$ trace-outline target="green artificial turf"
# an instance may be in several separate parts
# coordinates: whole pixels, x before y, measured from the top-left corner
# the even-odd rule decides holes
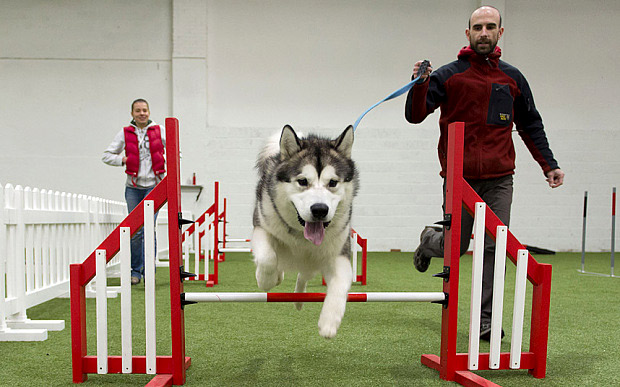
[[[439,379],[437,372],[420,364],[421,354],[439,354],[441,306],[427,303],[350,303],[336,339],[326,340],[319,336],[317,325],[321,303],[307,303],[301,312],[287,303],[220,303],[190,305],[185,308],[186,352],[193,360],[187,374],[188,386],[439,386],[451,384]],[[504,386],[542,385],[547,386],[620,386],[620,279],[579,274],[581,254],[563,253],[552,256],[537,255],[537,260],[553,264],[553,276],[547,378],[535,379],[524,370],[483,371],[478,374]],[[45,342],[0,342],[0,386],[71,386],[69,299],[56,299],[28,310],[30,319],[65,319],[67,328],[59,332],[50,332]],[[413,268],[410,253],[369,253],[368,286],[353,285],[352,292],[400,291],[442,291],[441,280],[430,276],[442,269],[442,260],[434,259],[427,273],[418,273]],[[203,283],[185,282],[185,291],[258,291],[254,277],[254,267],[248,254],[228,252],[226,261],[220,264],[220,284],[214,288],[205,288]],[[157,272],[157,303],[158,355],[170,355],[168,270],[160,267]],[[468,304],[471,265],[469,257],[463,257],[461,266],[458,352],[467,352]],[[144,356],[144,323],[143,283],[133,287],[134,335],[134,354]],[[120,355],[120,298],[108,299],[109,337],[109,355]],[[144,375],[91,375],[84,386],[145,385],[152,377]],[[504,328],[508,337],[511,331],[512,293],[514,287],[514,265],[507,267]],[[587,254],[586,271],[609,272],[609,253]],[[95,302],[90,298],[87,303],[89,356],[95,354]],[[271,291],[288,292],[293,290],[295,274],[288,274],[283,283]],[[318,276],[309,285],[308,292],[323,292]],[[531,288],[528,288],[525,323],[529,327]],[[509,352],[510,342],[506,337],[502,344],[502,352]],[[524,351],[529,345],[529,334],[524,332]],[[482,342],[479,351],[488,353],[488,343]]]

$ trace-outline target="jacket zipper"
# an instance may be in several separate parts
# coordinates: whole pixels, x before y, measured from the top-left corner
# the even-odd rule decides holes
[[[485,78],[487,85],[487,95],[486,114],[488,115],[488,109],[491,102],[492,86],[492,82],[489,82],[488,72],[493,68],[493,66],[488,56],[485,56],[485,61],[488,66],[485,72]],[[482,164],[483,154],[484,150],[480,147],[478,147],[479,151],[478,166],[478,176],[482,175]],[[483,126],[486,132],[488,130],[487,123],[488,117],[483,122]]]

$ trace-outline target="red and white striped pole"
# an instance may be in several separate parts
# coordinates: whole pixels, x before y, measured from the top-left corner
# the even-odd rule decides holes
[[[182,298],[186,304],[202,302],[323,302],[325,298],[325,293],[271,293],[249,292],[229,292],[223,293],[201,292],[185,293]],[[348,293],[348,302],[433,302],[440,303],[445,301],[446,295],[442,292],[376,292],[372,293]]]

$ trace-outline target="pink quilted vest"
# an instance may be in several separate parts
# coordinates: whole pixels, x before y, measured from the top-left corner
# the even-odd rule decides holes
[[[164,146],[161,137],[161,130],[159,125],[155,125],[147,128],[147,135],[149,139],[149,143],[152,162],[152,169],[156,176],[164,174],[165,172]],[[133,177],[137,177],[140,164],[139,145],[137,135],[133,126],[124,127],[126,162],[126,168],[125,172]]]

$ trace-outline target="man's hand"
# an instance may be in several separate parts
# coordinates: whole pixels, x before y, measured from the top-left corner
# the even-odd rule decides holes
[[[427,81],[426,80],[431,73],[432,71],[432,66],[429,61],[429,66],[428,66],[426,71],[425,74],[422,74],[421,78],[423,81]],[[419,61],[414,64],[413,75],[414,80],[418,75],[418,71],[423,61]]]
[[[549,171],[547,174],[547,178],[546,180],[551,188],[556,188],[562,185],[563,183],[565,173],[560,169],[556,169]]]

